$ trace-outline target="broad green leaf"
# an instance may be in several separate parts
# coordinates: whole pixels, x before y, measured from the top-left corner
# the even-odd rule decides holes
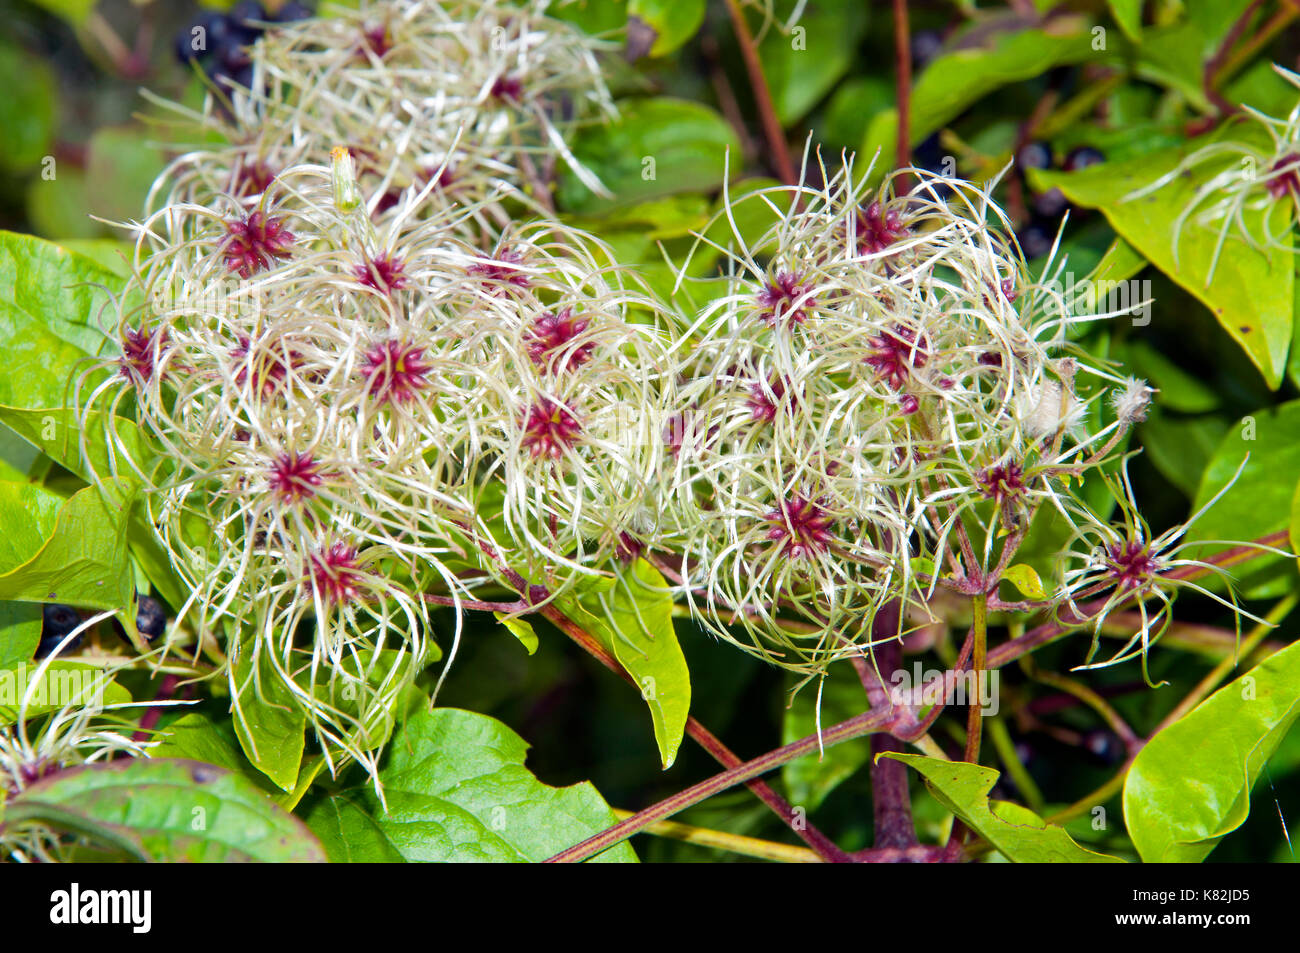
[[[965,762],[947,762],[921,755],[887,752],[880,756],[901,761],[913,767],[922,775],[932,795],[1011,861],[1025,863],[1123,863],[1120,858],[1087,850],[1075,842],[1063,828],[1049,824],[1028,808],[1007,801],[990,801],[987,796],[997,781],[998,771]]]
[[[284,791],[293,791],[297,780],[304,750],[307,719],[301,704],[275,674],[254,666],[261,661],[254,653],[252,638],[242,640],[231,674],[231,702],[235,730],[240,744],[249,761]]]
[[[132,420],[119,416],[111,417],[99,410],[83,414],[80,421],[73,409],[59,405],[50,407],[18,407],[0,404],[0,422],[69,471],[91,483],[95,474],[138,480],[128,461],[135,461],[148,470],[152,456],[137,425]]]
[[[682,739],[689,714],[691,686],[686,662],[673,627],[671,593],[661,574],[647,560],[639,559],[630,566],[620,571],[613,587],[607,591],[589,592],[580,601],[570,596],[556,601],[563,611],[610,651],[633,679],[650,710],[657,744],[665,770],[673,764]]]
[[[1297,483],[1292,500],[1290,515],[1289,538],[1291,548],[1293,552],[1297,553],[1297,559],[1300,563],[1300,483]]]
[[[1107,162],[1072,173],[1030,170],[1030,182],[1040,190],[1058,186],[1073,203],[1102,210],[1113,227],[1158,268],[1209,307],[1224,330],[1243,347],[1273,390],[1281,383],[1292,335],[1294,304],[1294,262],[1285,247],[1267,253],[1250,247],[1241,239],[1230,238],[1210,276],[1219,230],[1189,220],[1180,231],[1175,263],[1174,223],[1193,197],[1197,186],[1220,169],[1203,166],[1150,194],[1126,201],[1126,197],[1173,169],[1193,147],[1183,146],[1120,162]],[[1260,229],[1259,212],[1248,212],[1244,218],[1254,234]]]
[[[1108,0],[1109,7],[1116,22],[1127,37],[1135,41],[1140,41],[1142,30],[1141,16],[1144,0]]]
[[[782,720],[782,743],[789,743],[816,733],[818,726],[826,727],[861,714],[868,704],[861,681],[849,663],[831,665],[824,679],[806,685],[787,702]],[[869,762],[871,749],[869,736],[841,743],[797,759],[782,767],[782,776],[791,804],[814,812],[836,788]],[[787,690],[794,687],[794,676],[787,680]]]
[[[1138,426],[1138,438],[1146,456],[1161,474],[1191,499],[1195,497],[1206,467],[1230,426],[1218,416],[1203,416],[1184,418],[1165,414],[1158,405],[1149,409],[1147,419]]]
[[[306,820],[324,848],[332,863],[405,863],[406,859],[388,838],[381,824],[374,819],[365,807],[358,804],[349,795],[335,794],[324,798],[313,805]]]
[[[1122,363],[1130,371],[1157,389],[1156,404],[1161,408],[1185,414],[1204,414],[1217,409],[1222,401],[1222,394],[1210,383],[1184,369],[1155,347],[1141,340],[1128,340],[1122,350]]]
[[[103,352],[106,340],[100,320],[101,312],[113,306],[107,289],[118,291],[123,283],[119,274],[88,257],[74,253],[58,245],[26,235],[0,231],[0,301],[10,304],[23,314],[32,326],[37,326],[79,351],[73,360]],[[16,389],[24,394],[20,400],[0,399],[1,404],[26,407],[56,407],[65,405],[64,392],[67,376],[63,365],[54,363],[52,355],[43,355],[33,350],[32,357],[23,361],[35,361],[34,366],[17,367],[17,358],[4,367],[4,377],[13,382],[15,372],[21,370],[24,386]],[[36,394],[29,394],[27,382],[37,367],[53,373],[55,381],[42,387],[40,394],[53,396],[39,401]],[[6,349],[15,346],[6,342]]]
[[[49,180],[38,177],[31,181],[26,194],[26,212],[34,233],[57,242],[70,251],[76,251],[75,244],[104,234],[105,226],[91,217],[87,210],[90,204],[84,170],[66,165],[57,168],[57,178]]]
[[[32,0],[35,4],[64,19],[74,25],[78,26],[84,23],[99,0]]]
[[[132,759],[71,768],[34,784],[5,804],[5,820],[40,820],[115,847],[140,860],[156,862],[324,862],[324,850],[302,822],[278,806],[248,780],[219,767],[194,761]]]
[[[1225,835],[1238,828],[1249,814],[1250,791],[1269,758],[1300,715],[1300,645],[1290,645],[1210,696],[1193,710],[1150,740],[1136,757],[1125,782],[1123,806],[1127,830],[1144,862],[1201,862]]]
[[[147,131],[137,126],[99,127],[89,140],[86,175],[89,210],[99,217],[114,221],[127,221],[138,217],[154,180],[166,164],[165,155],[151,143],[151,138]]]
[[[61,505],[53,526],[48,529],[48,500],[33,504],[38,509],[19,512],[9,509],[9,520],[16,533],[22,533],[24,546],[39,534],[44,537],[35,551],[16,565],[6,567],[0,562],[0,599],[37,602],[58,602],[94,609],[123,609],[133,603],[134,587],[126,546],[127,520],[134,493],[119,481],[108,481],[102,490],[92,486],[79,491]],[[26,514],[37,513],[29,524]],[[115,495],[106,500],[105,491]],[[0,513],[5,505],[0,496]]]
[[[505,725],[484,715],[453,709],[428,709],[421,705],[395,733],[380,770],[386,810],[369,784],[318,800],[308,807],[307,824],[320,834],[334,861],[346,860],[354,849],[367,859],[386,859],[393,850],[412,862],[538,862],[612,825],[617,819],[590,783],[555,789],[540,782],[523,766],[528,745]],[[593,859],[600,861],[636,861],[630,846],[622,843]]]
[[[706,0],[629,0],[627,7],[628,18],[636,17],[655,31],[656,37],[648,54],[652,57],[662,57],[674,51],[690,40],[698,30],[704,19]]]
[[[1230,29],[1253,0],[1183,0],[1184,15],[1179,22],[1159,29],[1145,30],[1135,65],[1141,79],[1178,90],[1197,110],[1209,112],[1211,106],[1204,93],[1204,64],[1214,56]]]
[[[609,125],[593,127],[578,134],[572,148],[577,158],[598,177],[614,198],[604,199],[592,193],[567,169],[560,171],[558,196],[561,206],[572,213],[588,214],[676,193],[715,189],[722,181],[726,154],[729,149],[739,167],[739,145],[734,131],[718,113],[699,103],[662,97],[627,101],[621,105],[619,118]]]
[[[520,641],[529,655],[534,655],[539,645],[539,641],[533,626],[524,619],[513,617],[501,612],[495,612],[494,615],[501,624]]]
[[[1006,18],[1007,28],[984,28],[979,42],[958,47],[936,58],[917,78],[910,106],[911,143],[918,143],[960,115],[967,107],[1002,86],[1041,75],[1051,67],[1095,57],[1089,23],[1079,16],[1067,15],[1050,20],[1042,29],[1020,29],[1018,19]],[[893,165],[898,123],[897,111],[892,109],[879,113],[870,124],[858,155],[866,162],[880,150],[880,158],[873,169],[873,179],[878,179]]]
[[[43,625],[43,607],[37,604],[8,601],[2,601],[0,605],[0,670],[15,667],[31,659],[40,641]]]
[[[788,34],[776,25],[769,28],[758,48],[764,74],[770,88],[774,110],[782,125],[788,126],[805,115],[825,97],[854,64],[860,42],[867,28],[870,5],[854,0],[821,0],[814,4],[806,4],[801,17]],[[783,24],[796,5],[792,0],[784,0],[777,6],[777,20]]]
[[[1288,527],[1293,491],[1300,478],[1300,400],[1262,409],[1230,426],[1204,472],[1191,509],[1196,512],[1225,487],[1249,455],[1236,484],[1195,523],[1187,535],[1188,541],[1213,540],[1246,542]],[[1249,598],[1266,598],[1284,593],[1295,586],[1295,563],[1277,556],[1260,556],[1231,571],[1241,582],[1239,590]]]
[[[254,767],[243,753],[232,719],[215,720],[204,712],[191,712],[172,722],[156,738],[157,744],[150,752],[151,757],[193,760],[215,765],[242,775],[264,790],[281,806],[290,809],[296,804],[319,773],[320,756],[305,757],[295,788],[287,792],[271,782],[264,773]]]
[[[56,77],[48,64],[6,40],[0,43],[0,77],[5,93],[0,99],[0,130],[4,130],[4,141],[0,151],[0,168],[12,173],[25,172],[40,165],[50,154],[55,131],[58,99]]]
[[[68,706],[105,706],[131,702],[131,695],[100,668],[61,658],[51,661],[37,678],[39,664],[22,660],[18,665],[0,670],[0,725],[14,723],[21,708],[25,718]],[[25,697],[28,705],[22,708]]]
[[[0,424],[0,478],[7,481],[38,482],[48,472],[51,462],[42,452],[5,425]]]
[[[1142,271],[1148,263],[1145,257],[1122,238],[1116,237],[1107,248],[1098,264],[1088,276],[1089,280],[1095,284],[1103,282],[1117,282],[1127,280]]]
[[[1009,582],[1025,596],[1032,600],[1046,600],[1049,596],[1037,571],[1028,564],[1020,563],[1007,568],[1003,574],[1002,580]]]

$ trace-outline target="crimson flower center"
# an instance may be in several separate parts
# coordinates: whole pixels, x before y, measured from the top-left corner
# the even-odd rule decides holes
[[[403,404],[412,402],[420,391],[429,385],[428,376],[433,366],[425,357],[424,348],[394,338],[371,346],[363,355],[363,372],[371,395],[378,401]]]
[[[259,210],[255,210],[243,221],[226,222],[227,234],[221,247],[227,269],[245,278],[271,267],[275,260],[291,257],[294,236],[284,225],[282,220],[268,216]]]
[[[582,427],[576,416],[564,405],[549,398],[541,397],[526,412],[521,426],[523,431],[522,444],[535,459],[540,458],[559,459],[576,444],[581,435]]]
[[[778,508],[766,514],[765,521],[771,525],[766,534],[767,539],[779,545],[784,556],[794,559],[825,553],[834,538],[831,528],[833,520],[819,502],[797,495],[782,502]]]

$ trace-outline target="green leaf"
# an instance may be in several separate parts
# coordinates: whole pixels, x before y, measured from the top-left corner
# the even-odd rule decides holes
[[[1027,863],[1123,863],[1120,858],[1087,850],[1075,842],[1063,828],[1049,824],[1028,808],[1007,801],[990,801],[987,796],[997,781],[998,771],[965,762],[948,762],[920,755],[888,752],[880,756],[901,761],[915,768],[923,777],[932,795],[1011,861]]]
[[[1109,7],[1116,22],[1127,37],[1135,41],[1140,41],[1142,30],[1142,9],[1144,0],[1108,0]]]
[[[1228,429],[1204,472],[1193,503],[1195,513],[1228,484],[1249,453],[1249,459],[1235,484],[1211,509],[1199,518],[1187,535],[1187,541],[1210,540],[1247,541],[1288,528],[1293,491],[1300,479],[1300,399],[1256,411]],[[1232,572],[1241,579],[1240,590],[1249,598],[1267,598],[1285,593],[1296,584],[1294,562],[1275,556],[1261,556]]]
[[[30,697],[23,714],[28,718],[67,706],[102,706],[130,703],[131,695],[98,667],[62,659],[55,659],[47,664],[32,688],[33,682],[40,665],[23,660],[14,667],[0,670],[0,724],[11,724],[16,720],[24,698]]]
[[[1161,474],[1191,499],[1195,497],[1203,475],[1216,449],[1230,427],[1218,416],[1207,416],[1184,418],[1167,415],[1156,405],[1148,411],[1148,419],[1139,425],[1138,436],[1146,456]]]
[[[1174,257],[1174,222],[1192,199],[1197,186],[1220,169],[1202,167],[1141,198],[1125,201],[1125,196],[1151,183],[1175,167],[1193,147],[1186,145],[1119,162],[1102,163],[1073,173],[1030,170],[1031,184],[1037,189],[1059,188],[1071,201],[1082,206],[1101,209],[1115,230],[1167,275],[1210,308],[1219,323],[1243,348],[1273,390],[1281,381],[1292,336],[1294,307],[1294,262],[1285,247],[1268,254],[1252,248],[1239,239],[1229,239],[1209,280],[1218,231],[1189,221],[1179,235],[1177,264]],[[1260,212],[1247,212],[1244,218],[1253,233],[1258,233]]]
[[[30,326],[38,327],[79,351],[71,361],[103,351],[106,340],[98,322],[101,310],[112,305],[107,289],[118,290],[123,284],[121,276],[90,258],[31,236],[0,231],[0,301],[13,306],[7,319],[0,317],[0,340],[4,340],[5,326],[24,317]],[[30,356],[23,361],[35,361],[34,367],[19,366],[16,359],[5,366],[3,378],[11,382],[11,389],[24,395],[20,400],[0,399],[0,403],[24,407],[64,407],[64,389],[71,364],[58,363],[29,345]],[[18,371],[24,384],[36,377],[34,370],[42,368],[51,373],[55,381],[42,384],[39,393],[47,398],[41,401],[24,386],[12,386]],[[15,308],[22,316],[11,315]]]
[[[99,217],[114,221],[127,221],[138,217],[154,180],[166,164],[164,153],[151,144],[148,132],[139,126],[100,127],[92,135],[88,144],[86,175],[87,193],[90,200],[89,210]]]
[[[284,791],[292,791],[297,781],[305,744],[306,714],[289,688],[275,675],[254,666],[260,660],[253,650],[253,638],[243,640],[232,671],[231,688],[234,725],[239,742],[249,761]]]
[[[279,807],[247,779],[213,765],[184,760],[132,759],[71,768],[34,784],[5,804],[5,820],[40,820],[114,846],[145,862],[324,862],[325,852],[303,823]]]
[[[652,57],[662,57],[676,50],[692,38],[698,30],[704,19],[706,5],[705,0],[629,0],[627,7],[628,18],[635,17],[655,30],[656,37],[648,54]]]
[[[672,623],[672,596],[662,575],[644,559],[639,560],[620,572],[613,588],[606,592],[588,592],[581,601],[571,596],[556,600],[565,613],[609,650],[634,680],[650,710],[656,739],[664,769],[674,764],[689,714],[691,688],[688,668]]]
[[[1069,15],[1054,18],[1041,29],[1019,29],[1020,20],[1006,16],[1006,27],[997,29],[991,17],[982,27],[979,42],[961,46],[937,57],[918,77],[912,96],[910,111],[911,143],[918,143],[960,115],[966,108],[1004,85],[1039,76],[1053,66],[1095,57],[1089,23],[1079,16]],[[870,124],[858,154],[867,161],[879,150],[881,155],[872,172],[875,180],[893,165],[898,123],[897,111],[892,109],[879,113]]]
[[[367,809],[354,802],[350,796],[341,794],[328,796],[315,804],[307,818],[307,822],[323,846],[332,863],[405,863],[406,859],[389,840],[382,825],[369,814]]]
[[[133,491],[119,481],[106,481],[104,491],[116,494],[109,500],[96,486],[82,489],[61,505],[54,521],[50,524],[50,494],[35,496],[36,486],[8,484],[0,487],[0,518],[5,518],[13,529],[16,546],[28,546],[39,537],[39,546],[29,555],[20,549],[12,549],[9,554],[24,557],[21,562],[8,566],[0,556],[0,599],[36,602],[57,602],[95,609],[123,609],[133,603],[134,585],[126,547],[127,516],[132,505]],[[27,508],[13,497],[13,486],[24,486],[19,498],[27,497]]]
[[[1300,483],[1297,483],[1292,500],[1290,515],[1289,540],[1292,551],[1297,553],[1297,560],[1300,564]]]
[[[791,698],[784,712],[782,722],[782,742],[786,744],[814,734],[820,726],[825,727],[861,714],[867,704],[862,684],[851,664],[844,663],[830,666],[821,684],[809,683]],[[869,762],[871,750],[870,737],[862,737],[831,746],[823,751],[800,757],[782,767],[782,776],[791,803],[814,812],[836,788]],[[797,677],[791,675],[786,688],[792,688]],[[821,708],[819,720],[817,707]]]
[[[1201,862],[1225,835],[1241,826],[1249,814],[1250,791],[1266,763],[1300,714],[1300,645],[1289,645],[1223,688],[1150,740],[1136,757],[1125,782],[1123,808],[1128,832],[1144,862]]]
[[[305,817],[309,826],[320,835],[334,861],[347,860],[353,851],[366,859],[387,859],[393,850],[411,862],[538,862],[616,823],[611,809],[588,782],[558,789],[542,784],[523,766],[528,744],[506,726],[484,715],[453,709],[432,709],[420,706],[395,733],[380,771],[387,811],[369,785],[314,801]],[[594,858],[599,861],[636,861],[631,847],[623,843]]]
[[[0,129],[4,129],[4,144],[0,151],[0,168],[12,173],[26,171],[40,164],[50,152],[56,125],[57,99],[57,83],[53,72],[45,62],[6,41],[0,44],[0,80],[6,94],[0,100]]]
[[[40,605],[22,602],[4,601],[0,603],[0,670],[12,668],[31,659],[40,641],[43,625],[43,610]]]
[[[1017,588],[1023,595],[1032,600],[1047,600],[1049,596],[1037,571],[1030,565],[1022,563],[1008,567],[1003,574],[1002,580],[1009,582]]]
[[[494,612],[494,616],[507,630],[519,640],[530,656],[535,653],[539,645],[539,641],[533,626],[524,619],[513,617],[501,612]]]
[[[776,26],[769,28],[758,50],[764,74],[770,88],[775,113],[783,126],[790,125],[813,109],[851,69],[869,20],[869,5],[855,0],[821,0],[817,3],[806,5],[801,17],[788,34]],[[778,20],[784,23],[796,4],[787,0],[778,7]]]
[[[84,23],[99,0],[32,0],[35,4],[62,18],[72,24],[78,26]]]
[[[663,97],[632,100],[621,104],[618,121],[581,132],[572,147],[576,157],[595,174],[614,197],[606,200],[592,193],[566,168],[559,175],[558,200],[564,209],[581,214],[590,214],[675,193],[715,189],[722,181],[726,153],[729,149],[739,166],[739,143],[733,130],[721,116],[703,104]]]

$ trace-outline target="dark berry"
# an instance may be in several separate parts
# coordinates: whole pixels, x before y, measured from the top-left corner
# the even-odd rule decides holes
[[[294,2],[289,2],[281,5],[272,18],[274,22],[286,23],[311,18],[314,14],[311,8],[302,3]]]
[[[258,24],[269,21],[269,17],[263,5],[255,0],[241,0],[230,8],[228,15],[234,24],[242,28],[260,31]]]
[[[1059,217],[1069,205],[1068,200],[1060,189],[1053,187],[1047,191],[1034,196],[1032,201],[1033,213],[1039,217],[1051,219]]]
[[[57,604],[46,604],[43,608],[43,625],[41,638],[35,654],[36,658],[43,658],[52,654],[66,636],[79,626],[83,621],[75,609],[69,606]],[[63,652],[70,652],[79,646],[82,640],[79,636],[63,647]]]
[[[943,39],[939,31],[927,30],[921,30],[913,34],[911,41],[911,52],[914,70],[921,70],[937,57],[942,50]]]
[[[1089,146],[1081,146],[1070,151],[1066,157],[1062,167],[1066,172],[1073,172],[1105,162],[1105,155],[1099,150]]]
[[[1119,738],[1111,732],[1104,730],[1095,730],[1087,733],[1083,739],[1083,745],[1086,751],[1101,764],[1108,767],[1118,765],[1126,756],[1125,748]]]
[[[218,49],[217,60],[220,66],[220,71],[228,75],[233,76],[250,65],[251,61],[247,45],[241,41],[233,38]]]
[[[1046,142],[1036,141],[1025,143],[1016,153],[1016,166],[1023,171],[1029,169],[1049,169],[1052,164],[1052,154],[1050,146]]]
[[[202,59],[221,46],[232,33],[231,23],[225,15],[210,10],[201,14],[191,25],[178,32],[175,39],[174,53],[178,61],[184,64],[193,60]]]
[[[1043,257],[1050,252],[1054,239],[1054,233],[1042,224],[1033,222],[1019,232],[1018,241],[1027,259],[1031,260]]]
[[[138,599],[136,626],[138,631],[146,640],[151,640],[161,634],[165,628],[166,614],[162,604],[152,597],[142,596]]]

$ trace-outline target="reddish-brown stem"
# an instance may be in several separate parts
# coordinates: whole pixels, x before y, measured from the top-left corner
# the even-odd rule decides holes
[[[727,0],[727,7],[749,78],[756,106],[771,155],[772,165],[780,179],[787,184],[796,184],[796,175],[783,129],[777,116],[755,43],[738,0]]]
[[[900,169],[911,166],[910,121],[910,107],[912,68],[910,33],[907,5],[907,0],[893,0],[893,10],[896,68],[897,128],[895,166]],[[906,185],[900,181],[900,186]]]
[[[758,797],[798,836],[826,862],[847,862],[852,859],[828,837],[808,822],[802,814],[796,814],[791,805],[765,782],[755,779],[746,782],[747,787]],[[635,687],[635,681],[623,667],[598,641],[555,606],[547,603],[536,610],[567,635],[585,651],[612,672]],[[741,759],[695,718],[689,717],[686,726],[686,733],[725,767],[731,769],[742,764]],[[518,577],[516,584],[521,593],[536,593],[537,587],[529,587],[523,577]]]
[[[885,752],[901,752],[906,749],[902,741],[887,733],[878,733],[871,736],[872,763],[870,767],[874,832],[874,849],[909,848],[917,844],[911,808],[908,769],[905,763],[889,758],[879,758]],[[876,666],[887,681],[902,665],[902,645],[898,635],[900,604],[895,600],[883,607],[872,621],[873,653]],[[884,706],[873,701],[873,708],[884,711],[890,701],[886,697]]]

